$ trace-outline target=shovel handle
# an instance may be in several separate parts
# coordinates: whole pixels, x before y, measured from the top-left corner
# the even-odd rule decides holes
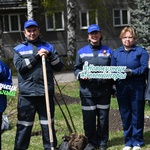
[[[51,146],[51,150],[54,150],[54,145],[53,142],[54,144],[53,138],[52,123],[51,117],[50,106],[49,97],[48,86],[47,77],[46,68],[46,64],[45,55],[42,56],[42,60],[43,74],[44,81],[45,95],[46,103],[47,117],[48,121],[49,135]]]

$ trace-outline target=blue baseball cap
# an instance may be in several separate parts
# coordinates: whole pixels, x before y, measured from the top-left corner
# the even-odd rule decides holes
[[[88,33],[90,33],[94,31],[100,31],[100,29],[98,25],[97,24],[93,24],[89,26],[88,29]]]
[[[25,22],[24,25],[24,29],[29,27],[30,26],[34,26],[38,27],[38,25],[36,21],[33,20],[29,20]]]

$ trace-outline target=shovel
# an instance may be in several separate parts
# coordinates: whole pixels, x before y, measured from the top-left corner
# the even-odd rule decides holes
[[[51,114],[50,110],[49,95],[48,88],[47,77],[46,68],[46,64],[45,55],[42,56],[42,61],[43,73],[44,83],[45,93],[46,105],[47,115],[48,121],[49,135],[51,147],[51,150],[54,150],[54,143],[53,136],[52,125]]]

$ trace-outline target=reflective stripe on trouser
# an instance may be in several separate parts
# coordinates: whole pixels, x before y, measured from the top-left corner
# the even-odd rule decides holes
[[[81,97],[82,103],[82,107],[83,119],[85,135],[86,136],[88,137],[89,143],[90,143],[96,146],[106,146],[108,139],[109,135],[109,119],[108,121],[109,116],[110,98],[110,94],[102,97],[94,98]]]
[[[145,87],[144,85],[140,86],[136,85],[128,85],[124,86],[124,85],[118,87],[117,92],[118,101],[120,113],[123,125],[125,141],[125,145],[128,146],[142,146],[144,143],[143,137],[144,121],[144,105],[145,107],[144,92]]]
[[[28,149],[29,144],[31,136],[31,133],[33,125],[36,112],[38,113],[41,126],[42,130],[42,137],[43,141],[44,149],[50,149],[51,146],[50,145],[49,134],[48,129],[47,114],[46,110],[45,97],[27,97],[19,96],[18,107],[18,119],[16,135],[15,142],[15,149]],[[52,96],[49,96],[50,100],[50,103],[51,117],[54,118],[54,102]],[[57,144],[56,135],[55,136],[54,125],[54,121],[52,124],[53,137],[54,141],[54,146],[58,145]]]

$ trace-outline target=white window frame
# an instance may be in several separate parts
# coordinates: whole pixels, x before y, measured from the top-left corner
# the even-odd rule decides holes
[[[58,11],[56,12],[55,11],[52,15],[53,19],[53,27],[55,28],[48,28],[48,22],[47,13],[45,13],[46,29],[46,31],[63,31],[64,29],[64,11]],[[55,13],[58,13],[57,12],[61,12],[61,16],[62,28],[56,28],[56,24]]]
[[[20,32],[21,31],[20,18],[20,14],[7,14],[8,18],[9,30],[10,31],[5,31],[5,26],[4,29],[4,33],[13,32]],[[12,25],[11,27],[12,23],[11,20],[11,16],[17,16],[18,22],[18,30],[12,30]],[[4,19],[4,15],[3,18],[3,22],[5,25]],[[6,15],[5,14],[5,16],[6,16]]]
[[[113,25],[114,27],[125,26],[130,25],[130,11],[127,9],[121,8],[123,9],[113,9]],[[127,24],[123,24],[122,12],[124,11],[125,9],[127,12]],[[120,24],[115,24],[115,19],[116,19],[115,15],[115,11],[119,11],[120,12],[120,16],[117,18],[120,19]]]
[[[90,24],[90,10],[81,10],[80,12],[79,10],[80,24],[80,29],[87,29]],[[82,23],[82,13],[86,13],[86,18],[87,26],[83,26]],[[97,11],[95,11],[95,23],[98,24],[98,18]]]

